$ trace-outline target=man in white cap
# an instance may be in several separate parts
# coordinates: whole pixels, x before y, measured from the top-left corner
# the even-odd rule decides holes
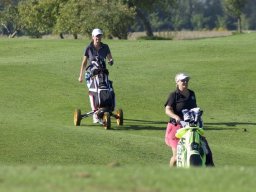
[[[92,39],[91,43],[87,46],[84,53],[83,58],[81,65],[79,79],[78,77],[79,82],[83,82],[84,73],[88,63],[90,64],[97,57],[103,58],[105,60],[107,57],[109,65],[113,65],[114,62],[112,57],[110,49],[108,45],[101,42],[103,34],[102,30],[95,28],[92,32]],[[92,110],[94,111],[96,110],[96,106],[94,104],[93,99],[91,95],[89,95],[89,97],[91,105]],[[93,122],[96,123],[98,122],[98,119],[96,114],[94,114],[93,118]],[[106,68],[105,61],[103,67]]]

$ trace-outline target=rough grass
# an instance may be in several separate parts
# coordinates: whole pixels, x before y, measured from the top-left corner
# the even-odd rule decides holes
[[[164,39],[168,40],[172,39],[177,40],[184,40],[195,39],[210,38],[231,36],[233,31],[218,30],[220,31],[214,30],[210,30],[212,31],[166,31],[154,32],[154,37],[150,39],[153,40],[160,40]],[[129,40],[136,39],[148,39],[145,32],[136,32],[129,34]]]

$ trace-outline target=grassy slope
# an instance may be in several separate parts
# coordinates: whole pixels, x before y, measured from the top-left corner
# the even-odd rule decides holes
[[[255,60],[255,34],[191,41],[106,41],[110,46],[115,58],[115,66],[109,67],[110,77],[114,82],[114,86],[117,98],[117,106],[123,108],[125,115],[125,125],[120,128],[112,121],[113,130],[105,131],[102,127],[92,124],[90,118],[82,120],[82,127],[73,127],[73,112],[76,107],[82,108],[82,112],[89,111],[89,107],[86,88],[77,82],[83,48],[89,41],[61,40],[42,40],[0,39],[0,92],[1,96],[0,105],[0,127],[1,131],[0,140],[0,189],[11,191],[43,191],[47,190],[64,191],[79,191],[86,188],[92,191],[167,191],[171,189],[182,191],[198,191],[198,185],[192,180],[185,181],[181,178],[193,178],[195,173],[202,188],[209,191],[241,191],[242,187],[246,187],[247,191],[252,191],[254,185],[256,152],[255,147],[255,88],[253,82],[256,73]],[[199,106],[204,109],[204,118],[207,137],[214,154],[214,158],[217,168],[213,169],[185,170],[168,170],[168,164],[170,153],[163,140],[167,118],[163,111],[163,106],[168,94],[174,87],[173,76],[180,71],[184,71],[192,76],[190,87],[196,91]],[[118,167],[112,166],[116,162],[120,163]],[[247,132],[242,131],[246,128]]]

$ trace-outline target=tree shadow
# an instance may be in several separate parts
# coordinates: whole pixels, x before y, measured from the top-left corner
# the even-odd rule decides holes
[[[166,121],[157,121],[151,120],[137,119],[133,119],[125,118],[124,121],[124,125],[122,126],[116,126],[114,125],[114,121],[112,122],[112,126],[111,130],[119,130],[117,131],[126,130],[142,130],[161,131],[166,130],[166,127],[168,122]],[[256,125],[256,123],[252,122],[219,122],[217,123],[204,123],[204,129],[207,131],[214,131],[231,130],[237,130],[237,127],[235,126],[244,125]],[[90,124],[90,126],[101,126],[103,125],[95,124]],[[84,124],[80,126],[87,126]],[[126,125],[126,122],[128,122],[128,125]]]
[[[220,122],[216,123],[204,123],[204,126],[205,130],[237,130],[236,126],[243,125],[256,125],[256,123],[250,122]],[[226,126],[225,128],[223,127],[214,127],[217,126]]]
[[[124,121],[124,125],[122,126],[116,126],[115,123],[115,119],[113,118],[112,117],[111,122],[112,125],[110,130],[156,130],[161,131],[166,129],[167,121],[166,122],[162,121],[156,121],[137,119],[131,119],[125,118]],[[83,123],[82,122],[80,126],[83,127],[89,126],[92,127],[98,127],[103,125],[90,123],[89,124]],[[126,125],[126,122],[129,122],[129,125]],[[162,126],[158,124],[163,124],[163,126]]]
[[[216,123],[204,123],[207,125],[223,125],[228,126],[231,127],[229,126],[233,127],[239,125],[256,125],[256,123],[252,122],[220,122]]]
[[[115,130],[157,130],[161,131],[166,129],[167,121],[159,121],[149,120],[137,119],[132,119],[126,118],[123,123],[128,122],[132,125],[125,125],[124,123],[124,126],[115,128]],[[252,122],[220,122],[216,123],[204,123],[204,126],[205,130],[213,131],[232,130],[237,130],[236,126],[241,125],[256,125],[256,123]],[[220,126],[221,127],[216,127],[216,126]],[[134,123],[134,124],[131,123],[135,122]]]
[[[167,124],[167,120],[166,122],[164,121],[157,121],[149,120],[137,119],[133,119],[125,118],[124,121],[133,122],[137,122],[151,124]]]
[[[125,125],[121,127],[117,127],[112,130],[119,130],[117,131],[126,130],[145,130],[158,131],[162,131],[166,129],[166,127],[152,126],[144,125],[146,126],[142,125],[133,125],[125,126]]]
[[[125,118],[124,121],[124,126],[115,128],[114,130],[151,130],[162,131],[166,129],[167,122],[161,121],[146,120],[140,119],[133,119]],[[132,125],[125,125],[125,122],[128,122]],[[163,125],[164,126],[159,126],[159,124]],[[134,125],[133,123],[134,121]]]

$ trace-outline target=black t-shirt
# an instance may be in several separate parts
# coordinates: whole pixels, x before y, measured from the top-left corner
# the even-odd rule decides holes
[[[168,98],[165,104],[165,107],[168,106],[172,107],[175,114],[177,114],[183,121],[183,116],[182,111],[183,109],[187,109],[189,110],[193,108],[197,107],[195,94],[192,90],[188,89],[189,93],[189,96],[187,97],[181,94],[179,90],[178,89],[170,93]],[[172,119],[171,117],[170,122]]]
[[[100,49],[97,51],[94,47],[92,42],[86,47],[84,55],[85,56],[90,59],[89,60],[90,63],[94,60],[96,56],[99,56],[105,60],[107,56],[110,52],[110,49],[108,45],[103,43],[101,43]],[[106,67],[105,65],[104,68]]]

